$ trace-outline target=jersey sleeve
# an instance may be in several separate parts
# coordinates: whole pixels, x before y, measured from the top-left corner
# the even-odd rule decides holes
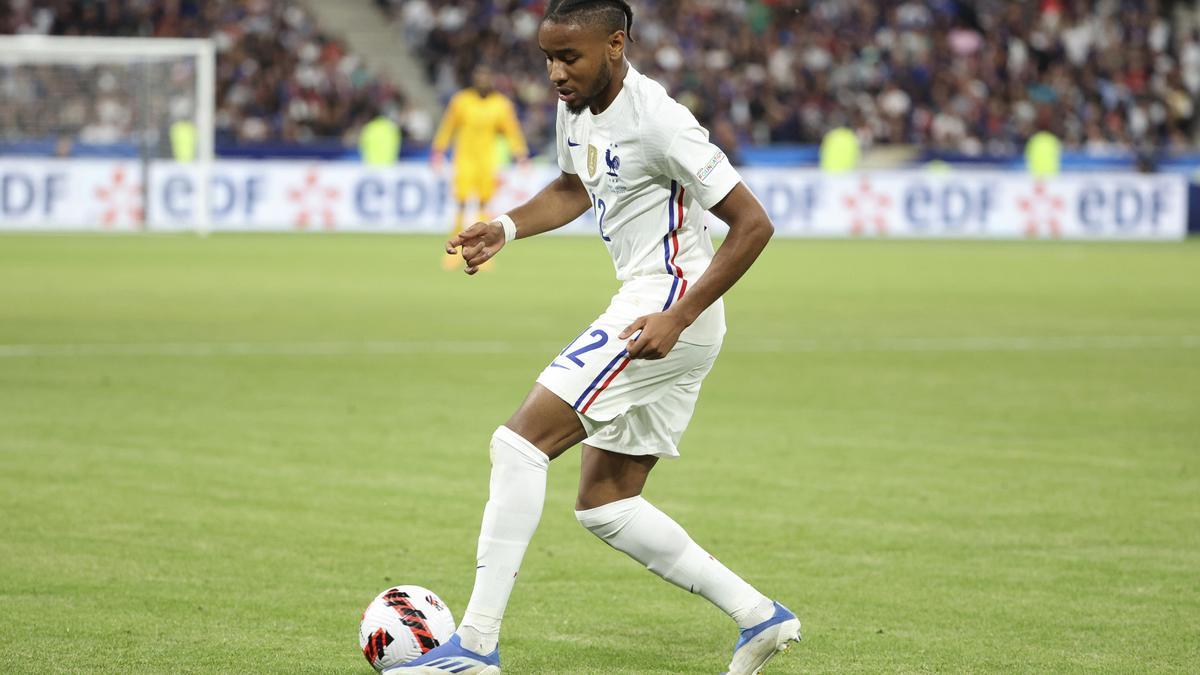
[[[458,126],[458,111],[461,101],[460,96],[456,94],[449,103],[439,126],[432,144],[433,149],[438,152],[445,152],[448,148],[455,132]]]
[[[655,130],[660,139],[668,139],[662,153],[663,170],[671,178],[680,181],[705,210],[709,210],[726,196],[742,179],[722,150],[709,141],[709,133],[698,122],[688,109],[676,102],[670,115],[658,118],[672,121],[671,125]]]
[[[501,124],[501,131],[506,137],[513,155],[519,158],[524,158],[528,156],[528,150],[516,113],[514,105],[506,99]]]
[[[574,174],[578,173],[574,167],[573,162],[568,145],[568,139],[565,122],[565,107],[561,102],[557,107],[556,130],[556,140],[557,158],[558,164],[562,172],[567,173]]]

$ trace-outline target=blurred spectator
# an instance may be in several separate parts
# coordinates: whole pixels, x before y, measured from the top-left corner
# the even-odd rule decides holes
[[[377,167],[386,167],[395,164],[399,155],[402,137],[399,126],[389,115],[377,114],[374,118],[363,126],[359,136],[358,143],[361,160],[367,165]]]
[[[630,59],[638,69],[661,82],[707,126],[722,128],[722,143],[818,143],[830,128],[849,126],[864,144],[914,144],[964,154],[1017,154],[1034,131],[1046,129],[1062,139],[1064,147],[1105,152],[1147,145],[1175,149],[1194,148],[1197,141],[1197,102],[1200,97],[1200,34],[1194,3],[1149,0],[1041,0],[1034,2],[942,0],[635,0]],[[547,83],[535,33],[545,5],[538,0],[378,0],[389,8],[406,40],[425,58],[428,76],[444,99],[462,86],[475,62],[486,62],[496,67],[498,89],[518,103],[525,129],[535,147],[546,148],[552,140],[555,100]]]
[[[384,110],[397,116],[405,104],[395,87],[385,80],[372,76],[342,42],[320,31],[310,14],[294,0],[107,0],[103,2],[80,2],[68,0],[7,0],[0,4],[0,33],[150,37],[211,37],[217,46],[217,135],[220,140],[306,142],[318,139],[338,139],[351,147],[374,110]],[[131,98],[119,95],[145,76],[125,66],[103,66],[88,70],[25,66],[0,70],[0,129],[12,134],[28,128],[49,128],[51,134],[75,129],[83,142],[131,142],[137,117]],[[183,95],[190,95],[191,72],[166,74]],[[173,112],[169,101],[157,112],[164,117],[180,117],[178,98]],[[184,100],[182,113],[190,114],[190,101]],[[166,119],[153,126],[164,126],[172,120]]]

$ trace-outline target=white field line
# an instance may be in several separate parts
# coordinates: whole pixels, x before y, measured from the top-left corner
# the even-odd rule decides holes
[[[390,341],[265,342],[186,342],[35,344],[0,344],[0,358],[125,356],[208,357],[244,356],[330,356],[460,354],[550,354],[562,348],[563,343],[471,340],[394,340]],[[857,352],[1012,352],[1164,349],[1200,349],[1200,335],[1160,336],[1126,335],[1119,336],[1001,337],[930,337],[851,339],[731,339],[724,345],[723,351],[738,353],[834,353]]]
[[[962,352],[1029,351],[1117,350],[1159,348],[1200,348],[1200,335],[1168,336],[1062,336],[1022,337],[1016,336],[998,337],[931,337],[823,340],[753,340],[734,345],[731,351],[750,352]]]

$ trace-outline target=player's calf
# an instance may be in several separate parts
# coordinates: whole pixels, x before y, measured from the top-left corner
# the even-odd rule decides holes
[[[731,616],[741,628],[754,626],[770,618],[774,610],[772,602],[693,541],[680,525],[639,495],[575,513],[579,522],[611,546],[627,554],[667,581],[687,591],[700,595]]]

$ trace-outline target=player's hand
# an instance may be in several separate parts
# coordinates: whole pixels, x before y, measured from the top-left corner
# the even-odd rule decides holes
[[[680,318],[669,312],[659,312],[639,317],[619,334],[618,339],[626,339],[640,330],[640,334],[628,342],[626,350],[630,359],[663,359],[675,345],[681,333],[688,325]]]
[[[505,244],[504,230],[501,224],[494,222],[487,223],[477,222],[446,242],[445,249],[446,253],[450,255],[458,254],[461,246],[461,253],[466,265],[465,272],[470,275],[475,274],[483,263],[492,258]]]
[[[431,151],[430,158],[431,165],[435,174],[440,174],[445,161],[445,154],[437,151]]]

